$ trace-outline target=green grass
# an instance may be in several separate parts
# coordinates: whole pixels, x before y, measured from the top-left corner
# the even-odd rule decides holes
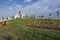
[[[15,19],[17,20],[12,20],[8,22],[10,23],[5,26],[1,28],[0,29],[0,39],[3,40],[1,39],[6,40],[60,40],[60,30],[56,30],[48,29],[38,28],[34,28],[26,26],[21,25],[21,24],[24,20],[24,22],[28,21],[26,22],[31,22],[31,20],[35,21],[37,19]]]

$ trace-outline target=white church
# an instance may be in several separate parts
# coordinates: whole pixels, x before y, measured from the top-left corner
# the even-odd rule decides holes
[[[15,17],[14,15],[14,19],[19,18],[25,18],[25,14],[23,12],[19,11],[19,13],[16,13]]]

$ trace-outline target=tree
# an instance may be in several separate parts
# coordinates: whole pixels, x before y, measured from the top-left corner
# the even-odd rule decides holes
[[[26,18],[28,18],[27,14],[25,17]]]
[[[2,17],[2,20],[4,20],[4,17]]]
[[[41,18],[41,16],[38,17]]]
[[[52,16],[52,14],[49,14],[49,16]]]
[[[42,18],[44,18],[43,14],[41,17]]]
[[[56,11],[57,15],[57,18],[59,18],[59,13],[60,15],[59,11]]]
[[[6,19],[8,20],[8,16]]]
[[[31,18],[36,18],[36,16],[34,14],[29,17]]]
[[[50,12],[49,16],[51,17],[52,15]]]
[[[59,18],[59,13],[60,15],[59,11],[56,11],[57,14],[57,18]],[[59,22],[57,20],[57,25],[59,28]]]
[[[14,19],[14,16],[12,16],[12,19]]]

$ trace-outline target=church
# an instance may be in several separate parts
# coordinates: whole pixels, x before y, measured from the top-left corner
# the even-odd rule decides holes
[[[21,11],[19,11],[14,17],[14,19],[19,18],[25,18],[25,14]]]

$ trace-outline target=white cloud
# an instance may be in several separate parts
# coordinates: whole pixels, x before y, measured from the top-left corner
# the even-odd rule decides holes
[[[9,0],[11,2],[14,0]]]
[[[21,11],[22,5],[15,5],[14,8],[15,9],[19,11],[20,9]]]
[[[43,1],[39,1],[31,5],[26,6],[28,7],[23,8],[23,11],[27,14],[31,14],[32,13],[38,15],[45,15],[46,16],[50,13],[51,13],[55,16],[54,12],[55,12],[57,11],[55,10],[60,9],[60,7],[58,8],[58,6],[59,4],[60,6],[60,0],[41,0]]]
[[[32,0],[24,0],[24,2],[30,3]]]
[[[47,18],[47,14],[48,16],[50,12],[51,13],[55,16],[54,12],[59,9],[60,11],[60,6],[58,9],[58,5],[60,5],[60,0],[44,0],[40,1],[40,0],[35,3],[31,5],[27,5],[26,7],[22,8],[22,5],[14,4],[16,6],[10,6],[9,9],[12,9],[17,11],[18,10],[19,11],[20,10],[24,12],[29,15],[30,14],[31,15],[32,14],[41,15],[45,15]],[[24,0],[26,1],[28,0]],[[31,3],[31,0],[30,1]]]
[[[12,5],[11,7],[10,5],[8,9],[13,9]]]
[[[11,10],[15,10],[18,11],[22,9],[22,5],[15,4],[15,5],[8,6],[10,7],[7,9]]]

